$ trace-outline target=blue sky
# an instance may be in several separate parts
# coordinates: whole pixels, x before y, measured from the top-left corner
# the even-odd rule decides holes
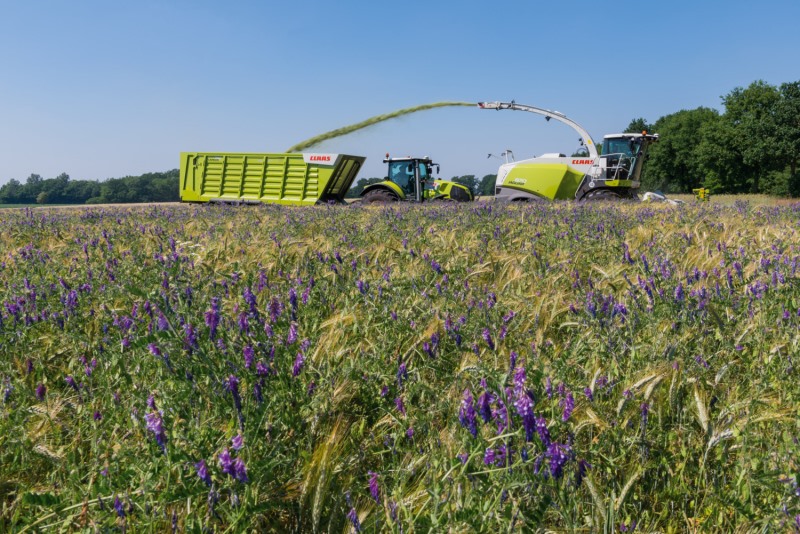
[[[720,96],[759,79],[775,85],[800,79],[800,1],[656,1],[446,2],[409,0],[404,2],[141,1],[0,1],[0,184],[36,173],[48,179],[66,171],[73,179],[102,179],[176,168],[182,151],[277,152],[314,135],[393,110],[438,101],[510,100],[563,112],[588,129],[595,139],[622,130],[636,116],[652,121],[679,110],[706,106],[722,110]],[[565,126],[529,113],[452,108],[426,111],[324,143],[315,151],[351,153],[368,157],[360,177],[383,176],[382,155],[429,155],[441,164],[442,176],[494,173],[500,160],[486,157],[512,148],[518,159],[546,152],[568,152],[577,147],[577,134]]]

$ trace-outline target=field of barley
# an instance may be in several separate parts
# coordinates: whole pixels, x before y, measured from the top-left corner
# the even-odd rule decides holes
[[[800,204],[747,201],[695,203],[681,205],[471,204],[312,207],[187,205],[0,210],[0,532],[78,531],[283,532],[630,532],[789,531],[800,528],[800,374],[793,363],[800,360]]]

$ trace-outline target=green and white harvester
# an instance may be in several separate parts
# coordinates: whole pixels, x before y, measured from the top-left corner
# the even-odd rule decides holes
[[[502,164],[498,170],[496,182],[496,199],[510,201],[562,200],[637,200],[641,173],[649,145],[658,140],[658,134],[638,133],[626,133],[606,135],[603,140],[602,153],[598,152],[597,146],[587,131],[578,124],[561,113],[531,106],[518,104],[513,102],[480,102],[477,107],[484,109],[526,111],[542,115],[548,120],[554,119],[571,127],[578,132],[581,138],[581,155],[569,157],[560,153],[549,153],[533,158]]]

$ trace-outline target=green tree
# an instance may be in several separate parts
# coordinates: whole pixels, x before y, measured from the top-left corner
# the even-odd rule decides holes
[[[461,184],[467,187],[472,191],[474,195],[477,195],[479,190],[478,185],[479,185],[475,175],[465,175],[463,176],[453,177],[451,181]]]
[[[699,152],[703,128],[709,124],[715,124],[719,117],[718,112],[709,108],[702,107],[692,110],[684,110],[659,118],[652,127],[652,131],[658,132],[660,136],[659,141],[650,148],[648,161],[644,168],[642,179],[643,189],[661,190],[675,193],[686,193],[702,185],[706,172],[702,165],[702,159]]]
[[[624,132],[629,133],[640,133],[644,131],[651,132],[655,131],[654,126],[650,124],[643,118],[636,118],[631,121],[624,131]]]
[[[495,196],[495,186],[497,175],[495,174],[488,174],[483,177],[480,182],[479,187],[479,195],[484,196]]]

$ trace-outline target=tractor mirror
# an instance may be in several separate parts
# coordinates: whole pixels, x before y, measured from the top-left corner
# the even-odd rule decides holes
[[[411,163],[409,163],[407,167],[407,172],[410,173],[408,174],[413,173],[414,169],[413,164]]]
[[[439,165],[436,165],[436,173],[438,174],[440,173],[440,169]]]

